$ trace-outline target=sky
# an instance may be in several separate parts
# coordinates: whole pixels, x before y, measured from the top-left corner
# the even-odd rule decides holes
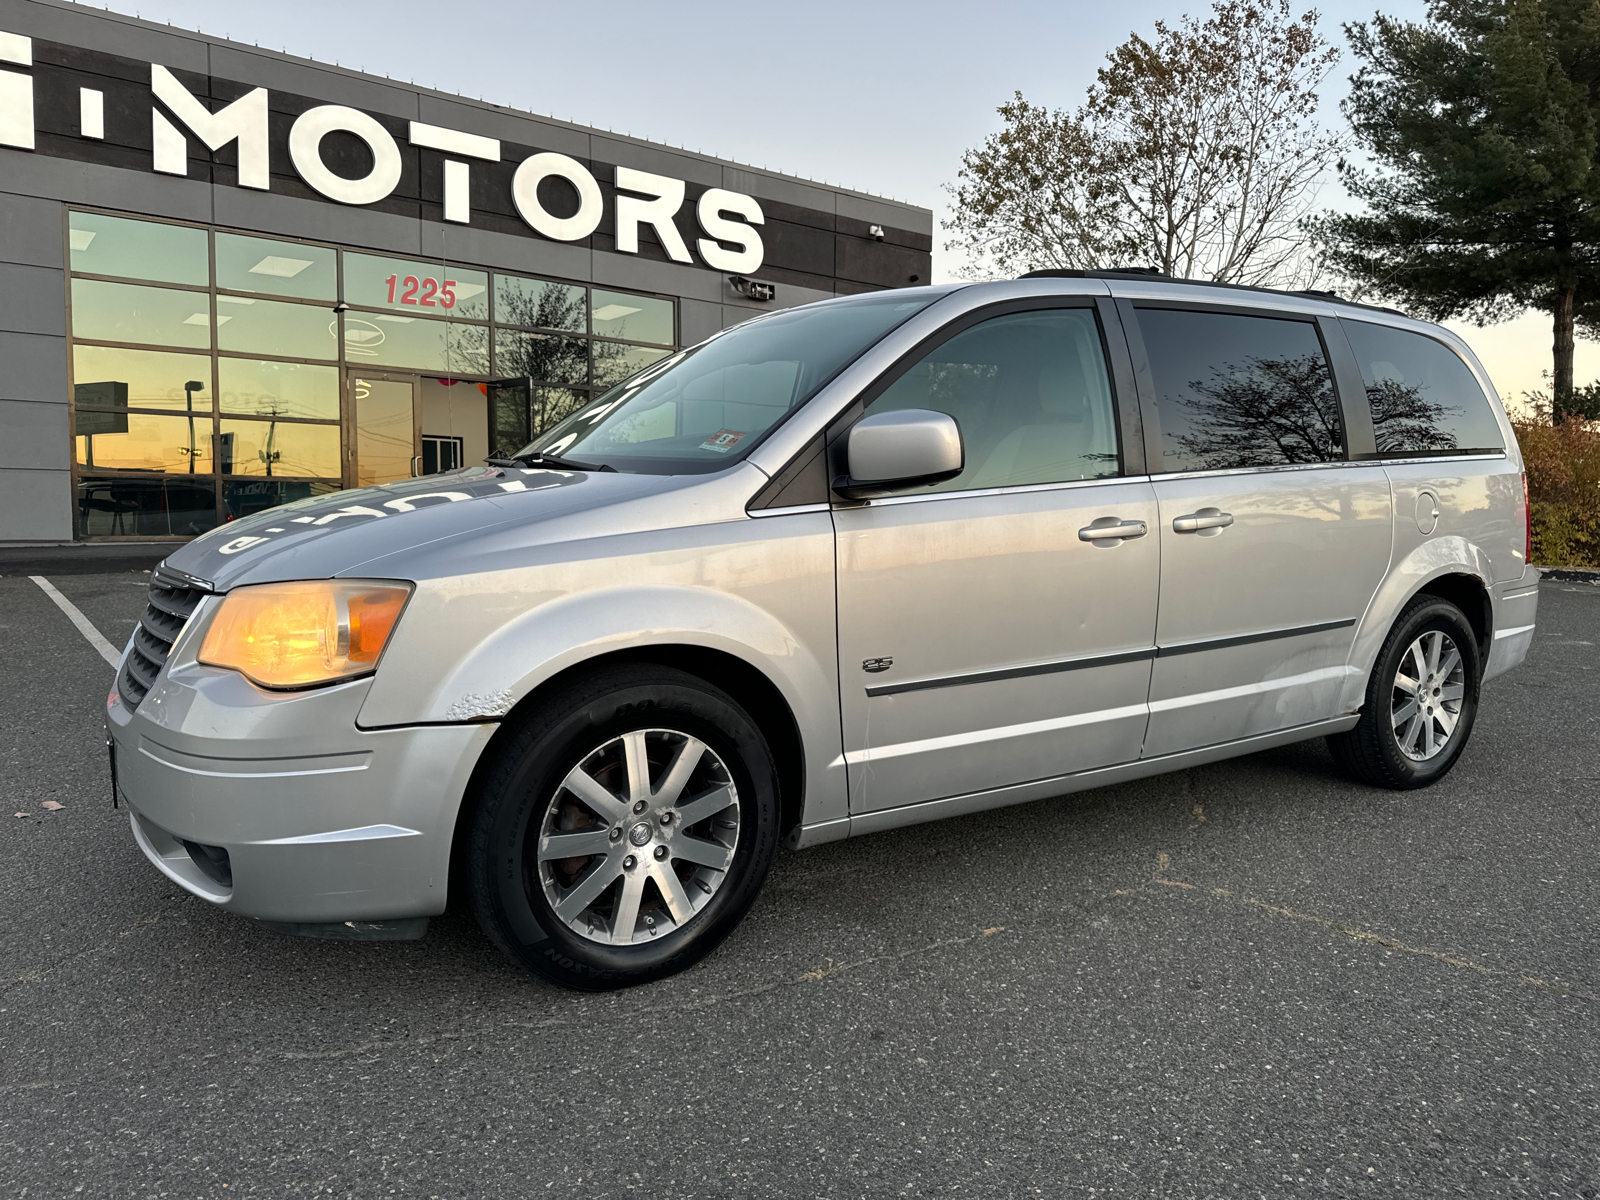
[[[689,0],[608,0],[604,5],[536,0],[370,0],[360,3],[319,0],[111,0],[113,10],[431,87],[923,205],[935,211],[934,280],[946,279],[957,261],[943,250],[940,228],[962,153],[1002,126],[995,109],[1016,91],[1049,107],[1076,107],[1106,54],[1132,32],[1150,35],[1156,22],[1209,11],[1207,0],[1124,0],[1117,4],[1029,0],[932,0],[731,4]],[[1487,329],[1453,323],[1479,354],[1502,394],[1512,399],[1539,386],[1550,361],[1550,320],[1537,312]],[[1319,7],[1325,37],[1344,47],[1343,24],[1371,18],[1374,0],[1330,0]],[[1353,66],[1347,54],[1322,92],[1324,121],[1342,125],[1337,106]],[[1577,382],[1600,379],[1600,343],[1578,343]],[[1383,0],[1389,15],[1421,18],[1423,0]],[[1348,204],[1334,182],[1322,195],[1329,205]]]

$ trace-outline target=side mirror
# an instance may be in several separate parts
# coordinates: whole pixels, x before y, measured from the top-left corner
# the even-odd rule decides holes
[[[833,490],[848,499],[865,499],[887,495],[896,490],[938,482],[958,475],[964,467],[964,449],[959,427],[953,416],[930,410],[909,409],[881,413],[864,418],[851,428],[847,444],[847,476],[834,479]]]

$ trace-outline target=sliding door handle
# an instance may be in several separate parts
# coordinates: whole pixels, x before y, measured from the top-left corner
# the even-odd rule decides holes
[[[1117,541],[1142,537],[1147,533],[1147,524],[1142,521],[1126,521],[1113,517],[1103,517],[1078,531],[1078,540],[1099,545],[1114,545]]]
[[[1231,513],[1223,512],[1215,508],[1202,508],[1196,512],[1175,518],[1173,522],[1173,530],[1178,533],[1187,533],[1207,531],[1218,531],[1233,524],[1235,519]]]

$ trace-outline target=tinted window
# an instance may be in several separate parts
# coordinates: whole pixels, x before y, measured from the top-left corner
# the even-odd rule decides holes
[[[962,430],[966,467],[959,476],[921,490],[945,491],[1071,481],[1119,474],[1115,420],[1097,323],[1090,309],[1055,309],[994,317],[948,339],[893,383],[867,410],[869,414],[902,409],[929,409],[953,415]]]
[[[537,438],[526,450],[560,455],[621,470],[660,474],[698,473],[719,470],[739,460],[771,429],[865,350],[936,297],[903,296],[891,292],[806,307],[754,319],[640,371]]]
[[[1142,309],[1137,313],[1152,371],[1158,412],[1161,472],[1183,472],[1332,461],[1344,458],[1340,411],[1324,352],[1314,325],[1310,322],[1185,310]]]
[[[1442,343],[1420,334],[1365,322],[1345,320],[1343,324],[1359,362],[1372,415],[1378,451],[1382,456],[1410,456],[1503,449],[1505,443],[1487,397],[1464,362]]]

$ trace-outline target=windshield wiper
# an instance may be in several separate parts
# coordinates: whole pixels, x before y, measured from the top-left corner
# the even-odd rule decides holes
[[[593,464],[544,453],[534,452],[511,456],[506,458],[490,457],[484,460],[486,464],[499,467],[518,466],[535,466],[582,471],[609,472],[615,473],[615,468],[607,464]]]

